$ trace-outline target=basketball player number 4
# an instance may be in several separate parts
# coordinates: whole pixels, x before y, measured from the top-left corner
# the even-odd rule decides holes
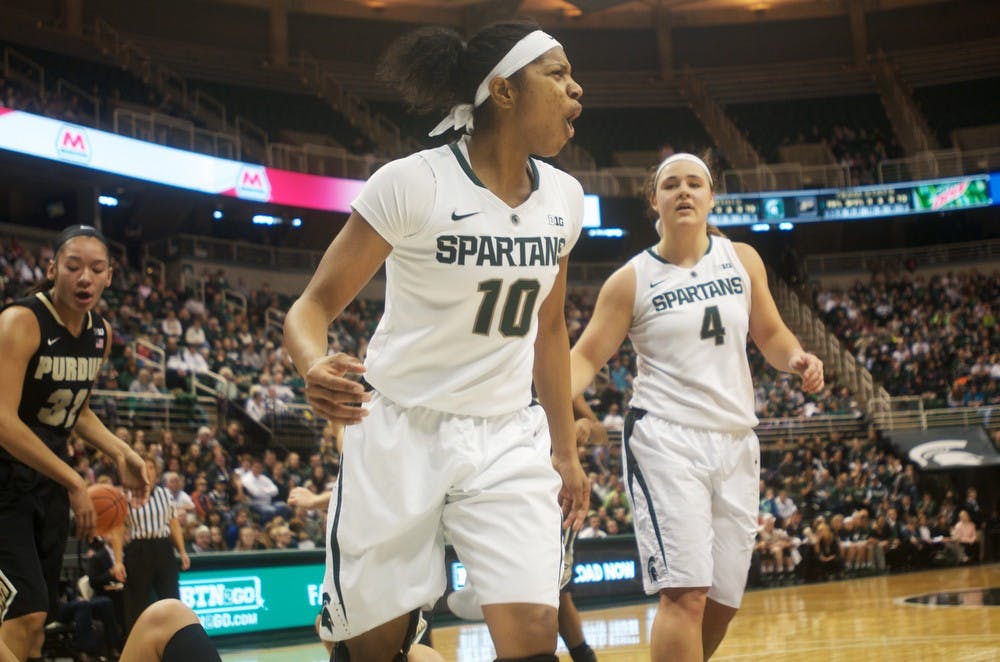
[[[69,389],[58,389],[51,394],[47,402],[48,407],[44,407],[39,410],[37,418],[43,424],[55,427],[71,427],[75,422],[76,417],[87,396],[87,389],[82,389],[76,392],[75,397],[73,391]]]
[[[722,324],[718,306],[706,306],[701,329],[701,338],[705,340],[714,338],[716,346],[724,344],[725,330]]]
[[[525,336],[529,331],[540,288],[539,280],[532,279],[517,279],[508,287],[504,299],[499,326],[500,333],[506,337],[516,337]],[[476,317],[473,332],[480,335],[489,335],[492,323],[503,289],[503,280],[499,279],[482,280],[478,286],[478,291],[484,294]]]

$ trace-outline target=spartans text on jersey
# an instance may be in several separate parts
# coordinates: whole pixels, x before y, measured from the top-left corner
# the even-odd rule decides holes
[[[566,238],[557,236],[527,237],[512,237],[481,235],[442,235],[437,237],[437,249],[436,258],[439,263],[461,265],[531,267],[556,265],[565,246]]]
[[[681,287],[653,296],[652,303],[655,310],[659,312],[689,303],[703,301],[722,296],[742,295],[744,291],[744,285],[741,276],[716,279],[694,285]]]

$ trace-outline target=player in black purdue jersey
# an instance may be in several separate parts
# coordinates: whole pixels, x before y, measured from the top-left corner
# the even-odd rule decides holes
[[[0,392],[0,532],[0,570],[13,592],[0,632],[1,639],[20,661],[40,656],[47,610],[54,602],[72,507],[78,536],[90,537],[96,518],[85,480],[68,465],[67,439],[71,430],[116,460],[122,482],[141,501],[149,487],[142,459],[105,427],[87,405],[93,382],[110,350],[112,328],[93,310],[111,279],[108,249],[103,235],[92,226],[76,225],[66,229],[56,238],[53,261],[47,266],[47,284],[42,290],[5,308],[0,315],[0,374],[7,380]]]

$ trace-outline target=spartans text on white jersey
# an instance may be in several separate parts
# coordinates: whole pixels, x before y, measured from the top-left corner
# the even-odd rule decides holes
[[[559,270],[558,259],[567,255],[578,239],[582,223],[583,197],[581,185],[569,175],[535,159],[528,161],[534,189],[526,201],[513,209],[482,185],[469,165],[467,148],[463,141],[391,162],[373,174],[352,206],[393,248],[385,266],[387,275],[385,312],[368,347],[365,378],[388,398],[406,407],[420,406],[456,414],[492,416],[511,412],[529,404],[538,310],[550,291]]]
[[[728,431],[752,428],[758,423],[754,410],[754,394],[746,350],[751,300],[751,281],[730,240],[710,235],[709,249],[696,265],[686,268],[669,263],[658,255],[653,247],[630,259],[636,278],[633,320],[629,335],[637,354],[637,373],[631,405],[651,412],[662,418],[688,427]]]

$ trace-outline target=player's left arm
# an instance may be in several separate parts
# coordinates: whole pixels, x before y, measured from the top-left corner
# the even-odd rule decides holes
[[[576,436],[571,404],[569,358],[569,342],[564,313],[568,257],[559,260],[559,271],[552,289],[540,308],[538,315],[538,330],[534,348],[533,378],[539,402],[545,410],[552,443],[552,462],[564,481],[559,497],[566,518],[564,524],[578,530],[582,527],[589,505],[589,482],[580,464],[576,448]]]
[[[143,459],[129,446],[110,431],[89,407],[90,396],[81,409],[73,430],[88,443],[100,450],[116,461],[123,486],[131,491],[137,505],[141,505],[148,496],[150,484]],[[109,323],[104,321],[107,339],[104,357],[105,363],[110,355],[112,331]]]
[[[765,266],[758,252],[747,244],[733,243],[735,250],[751,281],[751,305],[749,323],[749,331],[754,342],[769,363],[778,370],[796,373],[802,377],[802,390],[808,393],[820,391],[824,387],[823,364],[817,356],[804,350],[796,337],[783,321],[769,290]]]

